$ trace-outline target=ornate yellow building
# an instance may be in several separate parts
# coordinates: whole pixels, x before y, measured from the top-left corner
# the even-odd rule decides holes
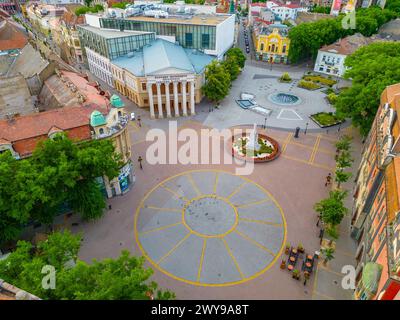
[[[288,37],[288,26],[281,24],[274,24],[268,25],[262,24],[258,24],[253,27],[253,42],[255,47],[256,55],[256,59],[275,63],[288,63],[288,55],[290,44],[290,40]]]

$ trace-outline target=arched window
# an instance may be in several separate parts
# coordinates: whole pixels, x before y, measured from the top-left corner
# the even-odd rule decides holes
[[[100,127],[99,132],[101,135],[104,134],[104,130],[105,129],[101,128]]]
[[[264,43],[261,43],[260,46],[260,51],[263,51],[264,49]]]
[[[285,53],[286,51],[286,45],[284,45],[282,49],[282,53]]]
[[[122,112],[120,111],[118,111],[118,117],[121,117],[122,116]]]
[[[272,50],[270,51],[275,52],[275,44],[272,44]]]

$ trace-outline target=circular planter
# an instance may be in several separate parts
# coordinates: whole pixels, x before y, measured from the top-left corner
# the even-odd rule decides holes
[[[234,148],[234,142],[236,142],[239,138],[243,138],[248,136],[248,135],[244,133],[236,136],[232,136],[231,146],[230,146],[232,154],[234,157],[242,160],[249,161],[257,163],[268,162],[276,159],[280,155],[281,151],[280,147],[277,141],[274,139],[268,136],[261,133],[258,133],[258,137],[262,139],[267,140],[273,147],[273,152],[263,157],[255,157],[244,155],[238,152],[239,151]]]

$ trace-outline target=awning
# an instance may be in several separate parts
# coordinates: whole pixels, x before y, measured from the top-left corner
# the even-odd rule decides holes
[[[365,289],[369,294],[374,295],[378,292],[377,291],[382,270],[382,265],[372,262],[368,262],[364,267],[362,274],[362,282]]]

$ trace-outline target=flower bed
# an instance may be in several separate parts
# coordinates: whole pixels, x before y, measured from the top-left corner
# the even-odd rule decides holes
[[[310,81],[311,82],[320,84],[325,85],[331,87],[335,84],[337,83],[337,81],[332,79],[326,78],[322,76],[318,75],[307,75],[302,78],[303,79],[306,81]]]
[[[310,117],[319,127],[324,128],[333,126],[341,123],[345,121],[341,119],[331,112],[327,113],[328,112],[321,112],[311,115],[310,116]]]
[[[311,81],[301,80],[300,80],[298,84],[298,87],[303,88],[309,90],[314,90],[322,88],[323,87],[318,84]]]
[[[278,142],[271,138],[265,135],[259,134],[258,137],[258,142],[260,145],[260,150],[246,150],[246,144],[248,143],[249,137],[245,135],[234,137],[232,145],[232,154],[238,158],[256,162],[265,162],[273,160],[279,156],[280,152],[280,148]]]

